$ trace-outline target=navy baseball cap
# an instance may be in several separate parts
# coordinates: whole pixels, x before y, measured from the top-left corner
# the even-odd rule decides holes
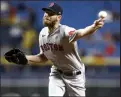
[[[48,7],[44,8],[41,9],[46,12],[47,11],[51,11],[58,15],[62,15],[63,13],[63,9],[60,7],[61,6],[56,3],[52,2],[53,3],[50,3]]]

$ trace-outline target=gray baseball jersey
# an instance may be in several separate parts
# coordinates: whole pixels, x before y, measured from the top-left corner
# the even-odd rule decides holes
[[[77,42],[71,43],[71,42],[74,38],[76,34],[75,31],[75,29],[66,25],[62,25],[60,24],[58,28],[57,28],[52,32],[49,33],[48,28],[49,27],[44,27],[41,31],[39,36],[39,40],[40,54],[42,54],[43,53],[47,58],[48,59],[52,61],[55,67],[56,67],[61,70],[65,71],[82,70],[84,68],[84,64],[82,63],[79,54],[78,56],[77,47]]]

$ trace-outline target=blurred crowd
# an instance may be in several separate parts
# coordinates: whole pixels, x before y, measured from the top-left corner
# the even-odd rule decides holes
[[[79,40],[78,42],[79,48],[80,56],[95,56],[110,57],[120,57],[120,32],[112,33],[110,31],[106,31],[106,32],[102,34],[100,33],[95,33],[95,34],[84,38]],[[83,43],[87,43],[82,46],[85,46],[81,48],[81,46]]]
[[[1,30],[1,36],[0,40],[1,46],[1,52],[2,52],[4,53],[0,53],[3,55],[6,50],[6,49],[15,48],[19,48],[24,50],[27,54],[31,54],[32,53],[32,49],[36,44],[37,42],[38,44],[37,36],[38,38],[38,34],[35,28],[34,29],[34,24],[36,17],[36,15],[32,8],[30,8],[24,5],[24,3],[21,3],[16,6],[18,7],[13,7],[8,3],[10,2],[2,1],[1,4],[1,22],[0,26]]]
[[[1,36],[0,40],[1,50],[1,58],[3,57],[4,53],[12,48],[18,48],[20,49],[27,54],[37,54],[39,51],[38,38],[39,32],[41,29],[41,27],[38,28],[34,26],[37,20],[36,15],[37,17],[37,15],[34,9],[31,7],[26,6],[26,4],[22,3],[18,3],[16,7],[15,5],[14,8],[9,2],[5,1],[1,1],[1,12],[0,27],[1,31],[0,36]],[[108,30],[110,31],[102,31],[104,32],[99,31],[96,33],[90,36],[78,40],[78,48],[80,56],[110,56],[108,57],[114,56],[119,57],[120,55],[120,32],[116,32],[112,31]],[[120,17],[119,13],[113,12],[112,11],[113,17],[112,21],[120,21]]]

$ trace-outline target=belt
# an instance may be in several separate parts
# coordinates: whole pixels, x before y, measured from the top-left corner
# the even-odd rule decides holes
[[[81,71],[68,72],[64,72],[61,70],[57,69],[57,71],[61,74],[63,74],[67,76],[72,76],[81,74]]]

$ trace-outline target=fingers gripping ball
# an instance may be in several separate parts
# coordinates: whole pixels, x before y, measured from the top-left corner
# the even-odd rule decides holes
[[[26,58],[24,53],[18,49],[13,49],[5,53],[5,55],[4,55],[6,60],[9,62],[12,62],[18,64],[24,65],[28,63],[28,60]]]

